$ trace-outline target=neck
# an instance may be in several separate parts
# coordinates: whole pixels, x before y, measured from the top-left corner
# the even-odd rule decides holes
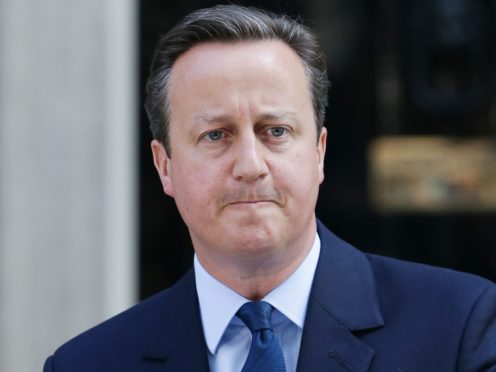
[[[305,237],[294,247],[276,250],[282,254],[273,256],[245,257],[241,258],[216,260],[204,255],[197,251],[198,260],[207,272],[221,282],[249,300],[255,301],[260,300],[289,277],[299,266],[303,261],[311,250],[315,237],[315,232],[310,236]]]

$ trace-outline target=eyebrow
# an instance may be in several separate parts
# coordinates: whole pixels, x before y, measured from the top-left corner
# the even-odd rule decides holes
[[[216,122],[230,122],[231,120],[229,115],[225,114],[199,114],[201,115],[197,115],[193,118],[195,122],[198,121],[207,123]]]
[[[288,110],[266,110],[257,116],[257,121],[266,120],[290,120],[299,123],[297,112]],[[231,115],[225,114],[201,114],[195,116],[194,119],[196,121],[200,121],[206,123],[220,122],[221,123],[231,123],[234,121]]]
[[[293,111],[283,110],[275,110],[273,111],[268,111],[264,112],[260,115],[260,119],[263,120],[271,119],[282,120],[290,120],[299,123],[297,112]]]

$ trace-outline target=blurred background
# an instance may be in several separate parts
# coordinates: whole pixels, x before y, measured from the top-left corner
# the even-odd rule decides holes
[[[495,1],[451,0],[294,0],[290,1],[240,1],[246,5],[258,6],[300,17],[318,32],[327,55],[329,76],[332,82],[326,126],[329,132],[325,167],[326,177],[321,189],[317,212],[318,217],[343,238],[363,250],[471,272],[496,280],[496,144],[495,33]],[[146,118],[142,112],[140,163],[140,247],[141,267],[140,296],[145,297],[174,281],[190,266],[192,251],[187,231],[174,207],[173,200],[164,197],[148,151],[150,138],[146,124]],[[210,6],[220,2],[186,0],[172,6],[161,1],[147,1],[141,5],[141,93],[154,47],[159,35],[163,34],[183,16],[196,8]]]
[[[193,253],[189,236],[172,200],[163,194],[150,154],[148,123],[143,110],[143,88],[157,39],[191,10],[227,2],[195,0],[167,1],[104,0],[70,1],[0,0],[0,371],[40,371],[44,358],[65,340],[175,282],[190,266]],[[329,76],[332,82],[326,125],[329,133],[325,166],[326,178],[321,189],[316,215],[336,233],[361,250],[465,271],[496,280],[496,6],[493,0],[276,0],[235,2],[297,16],[318,32],[327,55]]]

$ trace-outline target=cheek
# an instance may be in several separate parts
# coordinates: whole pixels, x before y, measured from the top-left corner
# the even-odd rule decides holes
[[[313,157],[308,155],[306,157],[298,156],[294,157],[290,162],[285,163],[285,167],[278,167],[278,170],[274,178],[279,189],[288,193],[299,203],[304,203],[312,199],[315,193],[318,193],[318,189],[321,182],[321,174],[316,157]]]
[[[177,169],[188,170],[188,171],[176,173],[173,178],[173,183],[176,203],[181,214],[187,214],[194,218],[197,213],[198,218],[204,210],[215,202],[217,196],[220,192],[216,184],[217,177],[212,173],[196,167],[186,166]]]
[[[278,166],[280,175],[289,179],[296,184],[303,184],[315,182],[320,178],[320,168],[317,156],[307,151],[296,152],[294,155],[284,160],[284,166]],[[282,164],[281,160],[278,164]]]

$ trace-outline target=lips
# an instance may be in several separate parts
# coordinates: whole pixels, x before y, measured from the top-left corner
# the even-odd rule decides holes
[[[240,201],[236,201],[229,203],[228,204],[228,205],[247,204],[254,204],[271,203],[275,203],[275,201],[271,200],[242,200]]]
[[[241,211],[250,211],[250,212],[272,207],[278,204],[274,203],[276,202],[264,200],[259,200],[261,201],[238,201],[231,203],[227,204],[224,208],[229,209]]]

